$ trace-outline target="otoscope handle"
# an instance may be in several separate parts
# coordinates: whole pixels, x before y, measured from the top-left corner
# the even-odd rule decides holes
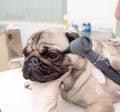
[[[94,63],[93,64],[99,69],[109,78],[119,85],[120,85],[120,73],[113,68],[110,64],[108,59],[105,57],[100,56],[98,60]]]
[[[108,58],[104,57],[101,56],[92,49],[92,43],[91,39],[85,36],[82,36],[76,39],[70,43],[70,49],[72,53],[84,56],[86,58],[91,61],[92,65],[93,64],[99,69],[108,77],[116,83],[120,85],[120,73],[113,68],[109,63],[109,62]]]

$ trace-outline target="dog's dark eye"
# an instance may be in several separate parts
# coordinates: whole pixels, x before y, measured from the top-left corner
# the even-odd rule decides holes
[[[49,60],[49,61],[54,62],[60,61],[62,57],[62,53],[59,51],[55,49],[51,49],[53,50],[47,50],[45,54],[42,56],[44,57]]]
[[[51,50],[47,52],[45,56],[48,60],[56,62],[60,60],[61,58],[61,52],[60,52],[56,50]]]
[[[50,52],[52,53],[48,53],[47,56],[48,59],[54,59],[58,57],[58,54],[54,52]]]

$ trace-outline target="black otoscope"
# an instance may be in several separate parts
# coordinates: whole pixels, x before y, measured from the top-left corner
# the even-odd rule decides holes
[[[75,54],[81,55],[88,59],[90,62],[103,72],[106,76],[119,85],[120,85],[120,73],[116,70],[110,65],[109,60],[108,58],[102,56],[96,52],[92,49],[92,42],[90,38],[86,36],[82,36],[74,40],[70,43],[70,51]]]

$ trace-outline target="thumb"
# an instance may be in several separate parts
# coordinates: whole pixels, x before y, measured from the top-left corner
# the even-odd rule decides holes
[[[67,72],[62,75],[58,80],[62,81],[68,76],[69,76],[72,70],[72,67],[69,67]]]

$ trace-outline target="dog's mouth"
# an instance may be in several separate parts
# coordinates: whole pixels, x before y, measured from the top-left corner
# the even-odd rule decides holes
[[[68,64],[63,64],[64,60],[64,57],[60,54],[57,56],[56,56],[52,54],[48,54],[47,53],[48,57],[42,58],[42,59],[35,56],[32,57],[24,63],[23,72],[23,76],[25,79],[29,79],[33,81],[37,81],[42,83],[57,79],[65,73],[68,69]]]

